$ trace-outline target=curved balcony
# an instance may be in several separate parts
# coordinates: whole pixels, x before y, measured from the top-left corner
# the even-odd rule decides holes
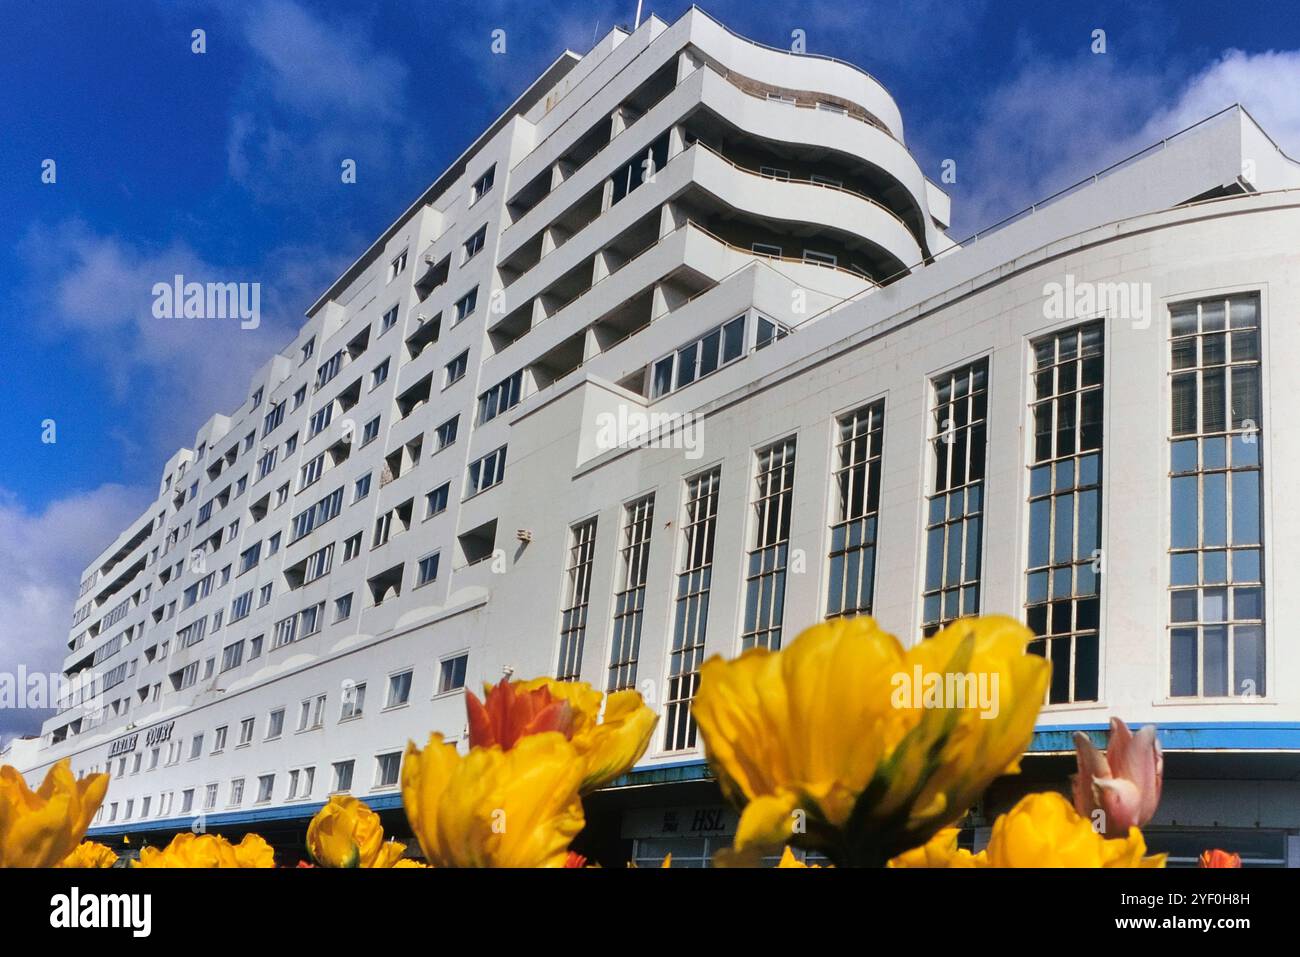
[[[706,67],[702,72],[700,103],[730,126],[760,139],[789,146],[821,149],[867,166],[883,184],[882,195],[892,200],[891,205],[902,212],[912,232],[926,253],[943,246],[943,238],[929,214],[926,181],[918,163],[902,143],[884,130],[850,115],[803,108],[758,96],[737,86],[713,68]],[[913,265],[923,257],[919,256],[906,264]]]
[[[894,99],[882,83],[855,65],[830,57],[814,54],[797,54],[788,50],[769,47],[736,34],[698,8],[692,9],[691,40],[703,52],[733,70],[757,77],[780,77],[784,87],[828,93],[857,104],[876,118],[901,142],[904,138],[901,113]]]
[[[816,246],[827,233],[835,233],[842,248],[861,251],[872,267],[868,270],[857,269],[868,278],[883,280],[901,275],[923,258],[921,249],[905,222],[885,205],[867,196],[843,187],[807,180],[773,178],[738,165],[700,142],[685,152],[694,155],[694,183],[732,211],[738,211],[764,221],[780,223],[782,232],[796,240],[806,236],[818,236],[809,245]]]

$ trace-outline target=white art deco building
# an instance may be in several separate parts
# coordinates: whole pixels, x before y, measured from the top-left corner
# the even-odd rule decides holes
[[[1300,614],[1300,571],[1283,558],[1300,525],[1281,492],[1300,451],[1300,394],[1300,170],[1240,107],[1223,111],[960,246],[946,235],[950,201],[910,155],[898,106],[879,82],[849,63],[766,48],[739,37],[700,11],[607,34],[586,56],[564,54],[321,295],[295,339],[258,371],[240,408],[212,416],[163,467],[156,502],[87,568],[67,645],[66,673],[97,675],[106,707],[98,717],[73,700],[47,723],[27,769],[34,778],[59,757],[113,778],[93,834],[163,840],[201,815],[209,830],[296,834],[329,794],[346,790],[401,819],[396,784],[403,745],[434,730],[464,738],[464,690],[507,674],[576,677],[604,688],[638,687],[662,714],[653,744],[638,768],[589,802],[588,847],[702,863],[735,826],[705,768],[690,711],[700,662],[757,644],[776,645],[823,617],[868,612],[909,642],[961,614],[1001,611],[1025,618],[1055,673],[1023,776],[998,784],[975,815],[972,840],[1025,788],[1064,785],[1075,730],[1102,731],[1110,715],[1157,726],[1167,754],[1165,798],[1148,840],[1181,860],[1210,845],[1240,850],[1250,863],[1300,864],[1300,652],[1288,638]],[[617,432],[673,421],[648,448]]]

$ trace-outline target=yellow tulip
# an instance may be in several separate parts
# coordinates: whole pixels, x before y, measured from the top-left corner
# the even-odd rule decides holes
[[[986,857],[983,852],[977,855],[957,846],[959,828],[943,828],[925,844],[892,859],[887,865],[892,868],[973,868],[987,866]]]
[[[795,868],[801,868],[805,869],[810,868],[817,869],[822,866],[816,864],[810,865],[803,860],[801,860],[795,856],[791,848],[787,845],[784,849],[780,859],[776,866],[778,869]]]
[[[410,824],[430,864],[437,867],[564,867],[569,844],[585,825],[579,790],[586,766],[571,743],[558,731],[523,736],[507,751],[497,746],[473,748],[464,756],[434,732],[423,750],[409,743],[401,771],[403,803]]]
[[[1087,819],[1079,815],[1069,800],[1055,791],[1027,795],[995,821],[988,847],[977,854],[956,847],[957,829],[945,829],[925,845],[892,859],[889,866],[912,868],[1037,868],[1061,867],[1084,868],[1156,868],[1164,866],[1166,855],[1145,856],[1146,845],[1139,829],[1132,826],[1125,838],[1107,838],[1098,832]]]
[[[58,867],[67,868],[92,869],[111,868],[117,860],[117,854],[107,846],[91,841],[84,841],[60,863]]]
[[[543,677],[523,682],[500,681],[496,686],[488,686],[482,703],[471,691],[466,697],[471,747],[500,746],[507,749],[528,735],[557,730],[572,742],[584,765],[582,793],[589,793],[630,770],[647,748],[658,718],[636,690],[624,690],[605,695],[585,683]]]
[[[55,867],[77,848],[104,798],[109,782],[107,774],[96,774],[77,779],[72,774],[68,760],[64,759],[52,766],[37,791],[31,791],[22,776],[11,766],[0,767],[0,867]]]
[[[275,867],[273,850],[264,839],[255,834],[247,834],[237,846],[218,835],[183,833],[175,836],[167,847],[162,849],[148,847],[141,849],[140,858],[132,866],[140,868],[271,868]]]
[[[709,762],[726,797],[742,812],[733,848],[737,856],[750,857],[785,844],[823,852],[837,864],[881,866],[897,854],[925,843],[935,832],[957,820],[996,776],[1017,771],[1050,677],[1050,663],[1025,651],[1031,632],[1010,618],[996,616],[961,620],[907,650],[868,617],[832,621],[808,629],[780,652],[756,647],[729,661],[715,657],[704,663],[694,708]],[[968,690],[973,698],[957,700],[957,692]],[[929,694],[935,680],[941,693]]]
[[[1108,839],[1098,832],[1089,820],[1079,815],[1069,800],[1055,791],[1026,795],[1010,810],[995,821],[989,844],[984,853],[989,867],[1010,868],[1048,867],[1115,868],[1164,867],[1166,854],[1145,857],[1146,847],[1144,839],[1138,827],[1131,827],[1126,837]]]
[[[318,866],[332,868],[391,868],[403,855],[406,845],[390,841],[385,843],[380,817],[364,803],[349,795],[336,795],[312,818],[307,831],[307,847]]]

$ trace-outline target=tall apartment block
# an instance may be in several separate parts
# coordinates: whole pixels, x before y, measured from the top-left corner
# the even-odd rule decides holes
[[[67,644],[66,674],[95,677],[101,712],[70,696],[26,756],[33,778],[57,759],[112,776],[93,834],[159,842],[201,817],[212,831],[299,832],[329,794],[348,791],[400,820],[399,770],[403,745],[436,730],[464,741],[464,689],[508,675],[577,678],[604,689],[639,688],[662,717],[640,766],[589,801],[589,842],[644,860],[703,864],[735,828],[705,765],[691,709],[702,660],[759,645],[775,648],[824,618],[869,613],[908,643],[965,614],[1004,612],[1024,619],[1055,669],[1023,775],[1001,781],[972,816],[972,840],[1024,790],[1065,784],[1076,730],[1103,730],[1110,715],[1158,727],[1167,756],[1164,802],[1147,838],[1178,864],[1207,847],[1232,847],[1252,865],[1300,865],[1300,652],[1287,634],[1300,617],[1300,574],[1280,546],[1300,539],[1300,518],[1277,492],[1300,452],[1300,389],[1300,170],[1239,106],[1221,112],[960,246],[948,236],[949,199],[909,153],[898,106],[880,82],[848,63],[759,46],[693,8],[671,25],[655,17],[556,61],[319,297],[295,339],[257,371],[240,408],[210,417],[162,468],[156,501],[87,568]]]

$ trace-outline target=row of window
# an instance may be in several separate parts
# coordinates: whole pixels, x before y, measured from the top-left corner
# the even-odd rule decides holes
[[[1174,306],[1171,338],[1172,416],[1170,431],[1169,697],[1251,697],[1265,694],[1258,298],[1246,296]],[[1054,662],[1049,704],[1098,700],[1101,643],[1104,324],[1098,320],[1034,340],[1029,385],[1028,526],[1024,618],[1036,637],[1029,649]],[[989,363],[983,358],[931,379],[921,623],[927,636],[960,617],[980,613],[986,467]],[[870,613],[873,600],[885,409],[880,399],[840,417],[836,423],[825,615],[831,617]],[[693,748],[696,734],[690,711],[703,658],[712,578],[721,466],[687,479],[681,535],[682,551],[674,589],[664,722],[665,750]],[[790,436],[755,452],[739,640],[741,648],[781,646],[797,442]],[[654,505],[653,494],[624,505],[619,540],[607,689],[635,686]],[[588,618],[597,518],[571,526],[556,673],[561,680],[579,677]]]
[[[144,752],[118,758],[115,776],[121,778],[181,763],[186,745],[180,740],[169,743],[166,760],[162,758],[162,746],[151,748],[146,766]],[[437,695],[450,694],[465,688],[468,654],[462,653],[443,658],[438,664]],[[320,694],[301,701],[296,732],[313,731],[324,727],[328,695]],[[347,683],[341,694],[339,721],[355,720],[365,713],[367,682]],[[395,787],[399,780],[401,751],[377,755],[372,790]],[[388,676],[385,710],[402,707],[409,703],[413,671],[408,669]],[[315,767],[290,769],[287,775],[288,785],[284,801],[303,800],[312,797]],[[353,789],[354,758],[333,763],[331,793],[344,793]],[[271,741],[283,737],[287,710],[279,708],[269,712],[264,740]],[[240,720],[235,748],[251,746],[256,735],[256,718],[251,716]],[[274,800],[275,773],[259,776],[256,804]],[[229,745],[229,724],[215,728],[209,755],[222,754]],[[245,778],[235,778],[230,781],[228,807],[238,807],[243,801]],[[188,760],[197,760],[204,755],[205,733],[194,734],[189,741]],[[214,810],[217,806],[217,784],[208,784],[201,810]],[[118,801],[102,808],[97,821],[118,821]],[[195,788],[182,791],[181,815],[193,812]],[[160,796],[157,817],[164,817],[172,811],[167,795]],[[123,821],[133,819],[134,798],[122,802]],[[142,797],[140,820],[149,816],[151,798]],[[114,774],[111,760],[106,770]]]

